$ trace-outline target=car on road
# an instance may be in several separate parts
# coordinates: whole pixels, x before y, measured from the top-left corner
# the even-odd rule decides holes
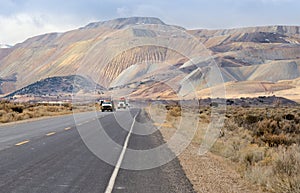
[[[103,101],[101,104],[101,110],[102,112],[106,111],[110,111],[113,112],[114,110],[114,105],[112,101]]]
[[[123,101],[119,101],[117,107],[119,109],[126,109],[126,103]]]

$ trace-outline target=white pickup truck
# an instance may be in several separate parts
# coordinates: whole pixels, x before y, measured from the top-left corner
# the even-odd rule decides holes
[[[102,112],[107,111],[112,111],[110,112],[114,111],[114,106],[112,101],[105,101],[103,102],[102,102],[101,106],[101,110]]]

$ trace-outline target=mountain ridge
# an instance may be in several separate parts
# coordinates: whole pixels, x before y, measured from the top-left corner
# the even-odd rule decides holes
[[[166,25],[165,23],[158,18],[152,17],[131,17],[127,18],[118,18],[110,20],[105,21],[95,22],[90,23],[83,27],[79,28],[80,29],[86,29],[102,27],[109,27],[113,29],[121,29],[125,27],[130,25],[149,24],[153,24]]]
[[[300,62],[300,45],[299,26],[269,26],[233,29],[215,30],[190,30],[166,24],[157,18],[139,17],[123,18],[101,22],[90,23],[84,27],[63,33],[50,33],[33,37],[8,49],[0,49],[0,90],[5,90],[5,93],[13,92],[35,82],[49,77],[79,75],[89,76],[95,82],[108,88],[116,86],[120,89],[135,85],[134,96],[143,96],[142,92],[158,86],[157,82],[161,81],[179,86],[185,77],[193,77],[196,88],[201,90],[207,73],[210,69],[207,65],[213,61],[218,65],[226,82],[251,81],[262,81],[266,80],[275,82],[295,79],[299,76]],[[194,51],[190,46],[189,33],[201,43],[208,58],[199,60],[197,66],[185,64],[189,59],[171,49],[146,44],[138,47],[133,47],[124,51],[124,45],[141,40],[152,40],[166,41],[175,40],[189,51]],[[164,97],[163,89],[153,89],[153,94],[147,92],[147,97]],[[13,76],[17,77],[15,81],[6,81],[5,77]],[[290,88],[288,85],[281,88]],[[170,91],[168,97],[172,95]]]

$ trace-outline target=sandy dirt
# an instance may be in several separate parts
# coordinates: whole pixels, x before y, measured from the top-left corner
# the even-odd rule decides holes
[[[180,162],[185,171],[187,176],[193,184],[195,190],[200,193],[258,193],[262,192],[258,188],[251,185],[244,180],[237,172],[232,169],[224,159],[210,153],[203,156],[198,155],[197,152],[198,148],[192,145],[190,145],[179,157]]]

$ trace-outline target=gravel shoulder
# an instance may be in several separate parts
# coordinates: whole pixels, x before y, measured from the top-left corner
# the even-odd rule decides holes
[[[179,157],[180,162],[187,176],[190,180],[193,185],[195,190],[200,193],[248,193],[261,193],[262,191],[246,182],[234,169],[230,167],[228,163],[224,159],[213,154],[209,152],[202,156],[198,155],[197,152],[198,148],[192,145],[190,145]]]

